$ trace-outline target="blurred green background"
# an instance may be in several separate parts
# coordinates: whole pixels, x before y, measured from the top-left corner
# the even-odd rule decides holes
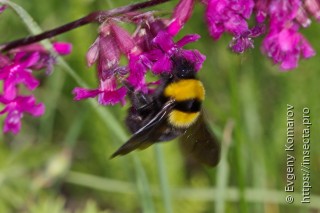
[[[40,119],[24,116],[22,130],[19,135],[1,135],[0,152],[0,213],[15,212],[47,213],[74,212],[92,213],[99,212],[164,212],[168,213],[177,212],[195,213],[200,212],[263,212],[267,213],[288,212],[320,212],[320,179],[319,167],[320,163],[319,128],[320,103],[319,96],[320,62],[318,55],[308,60],[300,61],[298,69],[288,72],[283,72],[260,52],[261,38],[255,41],[255,48],[241,55],[234,54],[227,47],[231,37],[225,34],[218,42],[213,42],[207,31],[203,16],[204,8],[198,4],[191,20],[177,37],[190,33],[199,33],[203,38],[186,48],[196,48],[208,57],[199,75],[206,88],[206,99],[204,106],[210,126],[222,142],[222,159],[217,168],[208,168],[190,161],[181,154],[177,141],[165,143],[122,157],[110,160],[109,157],[129,136],[124,124],[127,107],[104,107],[89,101],[76,102],[72,100],[71,90],[79,85],[69,73],[73,71],[92,88],[96,87],[95,70],[86,66],[85,55],[88,48],[96,38],[98,25],[94,24],[82,27],[59,36],[55,39],[73,43],[73,53],[64,58],[67,64],[61,63],[55,67],[54,73],[47,79],[42,73],[37,74],[42,80],[40,88],[35,92],[38,100],[46,104],[46,114]],[[16,0],[15,2],[28,12],[44,31],[84,16],[93,10],[110,9],[136,1],[88,0]],[[301,204],[302,184],[302,176],[300,164],[302,160],[302,110],[305,106],[311,110],[311,204]],[[291,193],[285,193],[286,177],[286,154],[285,150],[287,117],[287,104],[294,105],[295,133],[295,191],[291,194],[296,200],[291,204],[286,204],[285,197]],[[29,35],[28,29],[21,19],[10,8],[0,16],[1,43]],[[319,54],[320,50],[319,40],[320,25],[314,21],[310,28],[301,30]],[[177,0],[151,9],[170,11]]]

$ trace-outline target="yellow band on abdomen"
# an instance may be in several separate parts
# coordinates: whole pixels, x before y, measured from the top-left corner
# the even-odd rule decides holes
[[[196,121],[200,114],[200,112],[184,112],[177,110],[173,110],[169,115],[169,121],[172,126],[180,128],[186,128],[193,124]]]

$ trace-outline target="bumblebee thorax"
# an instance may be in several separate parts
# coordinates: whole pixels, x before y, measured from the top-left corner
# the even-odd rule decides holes
[[[172,82],[167,85],[164,90],[164,96],[168,98],[171,98],[177,101],[185,101],[189,100],[194,99],[201,101],[203,101],[205,96],[205,90],[203,86],[202,82],[196,79],[180,79],[180,80]]]

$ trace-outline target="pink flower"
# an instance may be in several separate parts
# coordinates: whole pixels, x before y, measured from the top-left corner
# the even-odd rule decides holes
[[[133,36],[134,42],[135,40],[136,46],[140,49],[135,49],[137,50],[133,53],[136,55],[141,54],[141,53],[150,51],[153,47],[152,41],[157,34],[161,31],[165,30],[166,26],[166,20],[160,19],[156,19],[153,17],[148,17],[148,19],[144,21],[140,21],[140,23],[138,23],[138,28],[135,32]]]
[[[206,12],[205,17],[206,15],[206,20],[209,27],[209,31],[211,36],[215,39],[219,39],[224,32],[231,32],[234,36],[238,36],[249,30],[248,27],[247,21],[250,17],[253,9],[254,4],[253,0],[209,0],[205,3],[207,4]]]
[[[98,78],[100,83],[98,89],[75,88],[72,93],[75,95],[74,100],[80,100],[98,97],[98,102],[103,105],[113,105],[119,103],[124,104],[127,90],[125,87],[117,88],[117,78],[119,77],[123,78],[128,72],[128,67],[119,65],[120,57],[123,54],[128,57],[136,50],[134,41],[129,33],[115,24],[112,19],[105,23],[100,27],[100,32],[98,37],[91,47],[89,49],[86,55],[88,66],[91,66],[95,63],[97,63]]]
[[[251,39],[259,36],[265,32],[265,26],[263,25],[258,25],[254,27],[243,33],[242,34],[235,37],[234,36],[232,40],[229,44],[229,48],[230,46],[232,50],[237,53],[242,53],[248,49],[250,48],[254,48],[253,39]]]
[[[286,70],[292,69],[297,67],[299,58],[301,57],[305,58],[309,58],[315,55],[315,52],[311,46],[308,42],[298,31],[298,26],[293,26],[289,28],[282,28],[278,29],[276,28],[271,30],[263,42],[263,49],[266,54],[273,59],[274,63],[280,63],[281,69]]]
[[[22,53],[26,55],[25,57],[26,57],[35,53],[39,55],[39,60],[35,64],[30,67],[30,69],[35,70],[40,70],[45,68],[46,70],[46,74],[48,75],[52,73],[53,67],[56,61],[54,56],[39,43],[36,43],[16,48],[10,51],[9,54],[14,56],[17,54],[22,54]],[[70,43],[62,42],[53,42],[53,47],[57,54],[61,55],[65,55],[70,53],[72,49],[72,45]]]
[[[151,65],[151,61],[143,54],[138,55],[132,54],[129,57],[129,62],[128,66],[130,71],[128,76],[127,81],[135,90],[140,91],[140,90],[146,93],[147,93],[148,89],[146,84],[145,77],[146,74],[149,67],[150,69]]]
[[[286,70],[294,69],[298,66],[298,62],[300,58],[309,58],[315,55],[315,52],[312,47],[306,39],[298,32],[301,24],[303,26],[308,26],[308,20],[305,14],[300,14],[303,12],[302,3],[300,0],[294,0],[290,1],[282,0],[271,0],[268,7],[268,15],[270,16],[269,27],[269,31],[263,42],[263,50],[267,55],[268,57],[272,58],[274,63],[279,63],[281,69]]]
[[[120,54],[122,53],[128,55],[131,51],[135,45],[133,40],[130,35],[126,31],[112,22],[104,24],[100,28],[100,34],[96,40],[89,49],[86,57],[88,66],[92,66],[95,63],[97,63],[98,75],[102,80],[104,80],[111,77],[119,67]]]
[[[33,66],[39,61],[39,55],[38,53],[34,53],[29,55],[24,53],[17,53],[12,64],[10,64],[1,68],[0,73],[0,80],[4,81],[3,87],[4,93],[4,98],[10,100],[14,99],[16,96],[18,88],[17,87],[18,84],[23,84],[30,90],[34,90],[39,84],[38,80],[33,77],[32,74],[32,70],[29,68]]]
[[[54,42],[53,45],[55,51],[60,55],[66,55],[71,53],[72,49],[72,44],[65,42]]]
[[[8,5],[0,5],[0,13],[4,12],[6,10],[7,6]]]
[[[320,21],[320,2],[317,0],[305,0],[304,2],[306,10],[312,15],[316,18],[317,21]]]
[[[38,70],[43,68],[47,68],[47,71],[51,70],[54,62],[54,57],[38,43],[29,45],[25,46],[10,51],[5,55],[0,54],[0,78],[3,82],[3,93],[0,97],[0,101],[5,107],[0,113],[1,114],[7,113],[7,117],[6,117],[3,131],[8,132],[10,131],[16,134],[20,131],[21,125],[21,119],[24,113],[28,113],[34,116],[41,116],[44,112],[44,104],[36,104],[36,99],[32,96],[23,96],[19,94],[19,87],[22,83],[28,90],[34,90],[39,86],[39,82],[33,75],[33,70]],[[55,43],[54,47],[58,54],[68,54],[71,50],[71,45],[64,43]]]
[[[256,20],[259,24],[260,23],[264,22],[268,14],[268,12],[270,0],[256,0],[255,2],[255,6],[254,10],[255,8]]]
[[[98,97],[98,100],[99,104],[104,105],[113,105],[118,103],[125,104],[125,98],[127,90],[123,87],[117,89],[116,86],[116,79],[114,78],[104,80],[100,80],[100,85],[98,89],[90,89],[80,88],[78,87],[73,90],[73,94],[75,95],[74,100],[79,100]]]
[[[19,133],[21,126],[21,119],[25,113],[31,114],[33,116],[37,117],[43,115],[45,108],[43,104],[42,103],[36,104],[36,99],[32,96],[18,96],[16,97],[12,100],[8,100],[2,96],[0,96],[0,102],[5,105],[5,107],[0,113],[0,114],[4,114],[7,113],[7,117],[6,117],[4,125],[3,130],[5,133],[10,131],[15,134]]]
[[[172,71],[173,64],[172,59],[174,57],[182,57],[187,58],[190,62],[195,64],[196,70],[197,72],[201,68],[202,64],[205,59],[204,55],[200,54],[200,52],[196,50],[183,50],[182,47],[189,43],[194,42],[200,38],[200,36],[196,34],[191,34],[184,37],[180,40],[178,42],[174,43],[172,36],[164,31],[160,31],[153,41],[153,43],[157,48],[150,51],[146,55],[153,64],[151,70],[156,74],[164,73],[167,72],[167,73]]]

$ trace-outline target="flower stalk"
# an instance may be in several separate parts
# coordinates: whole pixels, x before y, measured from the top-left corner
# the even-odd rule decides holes
[[[17,47],[34,43],[46,39],[51,38],[55,36],[72,30],[90,23],[103,23],[107,19],[111,17],[132,12],[160,4],[170,1],[171,0],[150,0],[152,1],[147,1],[140,3],[125,6],[109,10],[97,11],[92,12],[89,14],[81,18],[66,24],[53,29],[34,36],[30,36],[16,40],[6,43],[0,45],[0,51],[3,52],[13,49]]]

